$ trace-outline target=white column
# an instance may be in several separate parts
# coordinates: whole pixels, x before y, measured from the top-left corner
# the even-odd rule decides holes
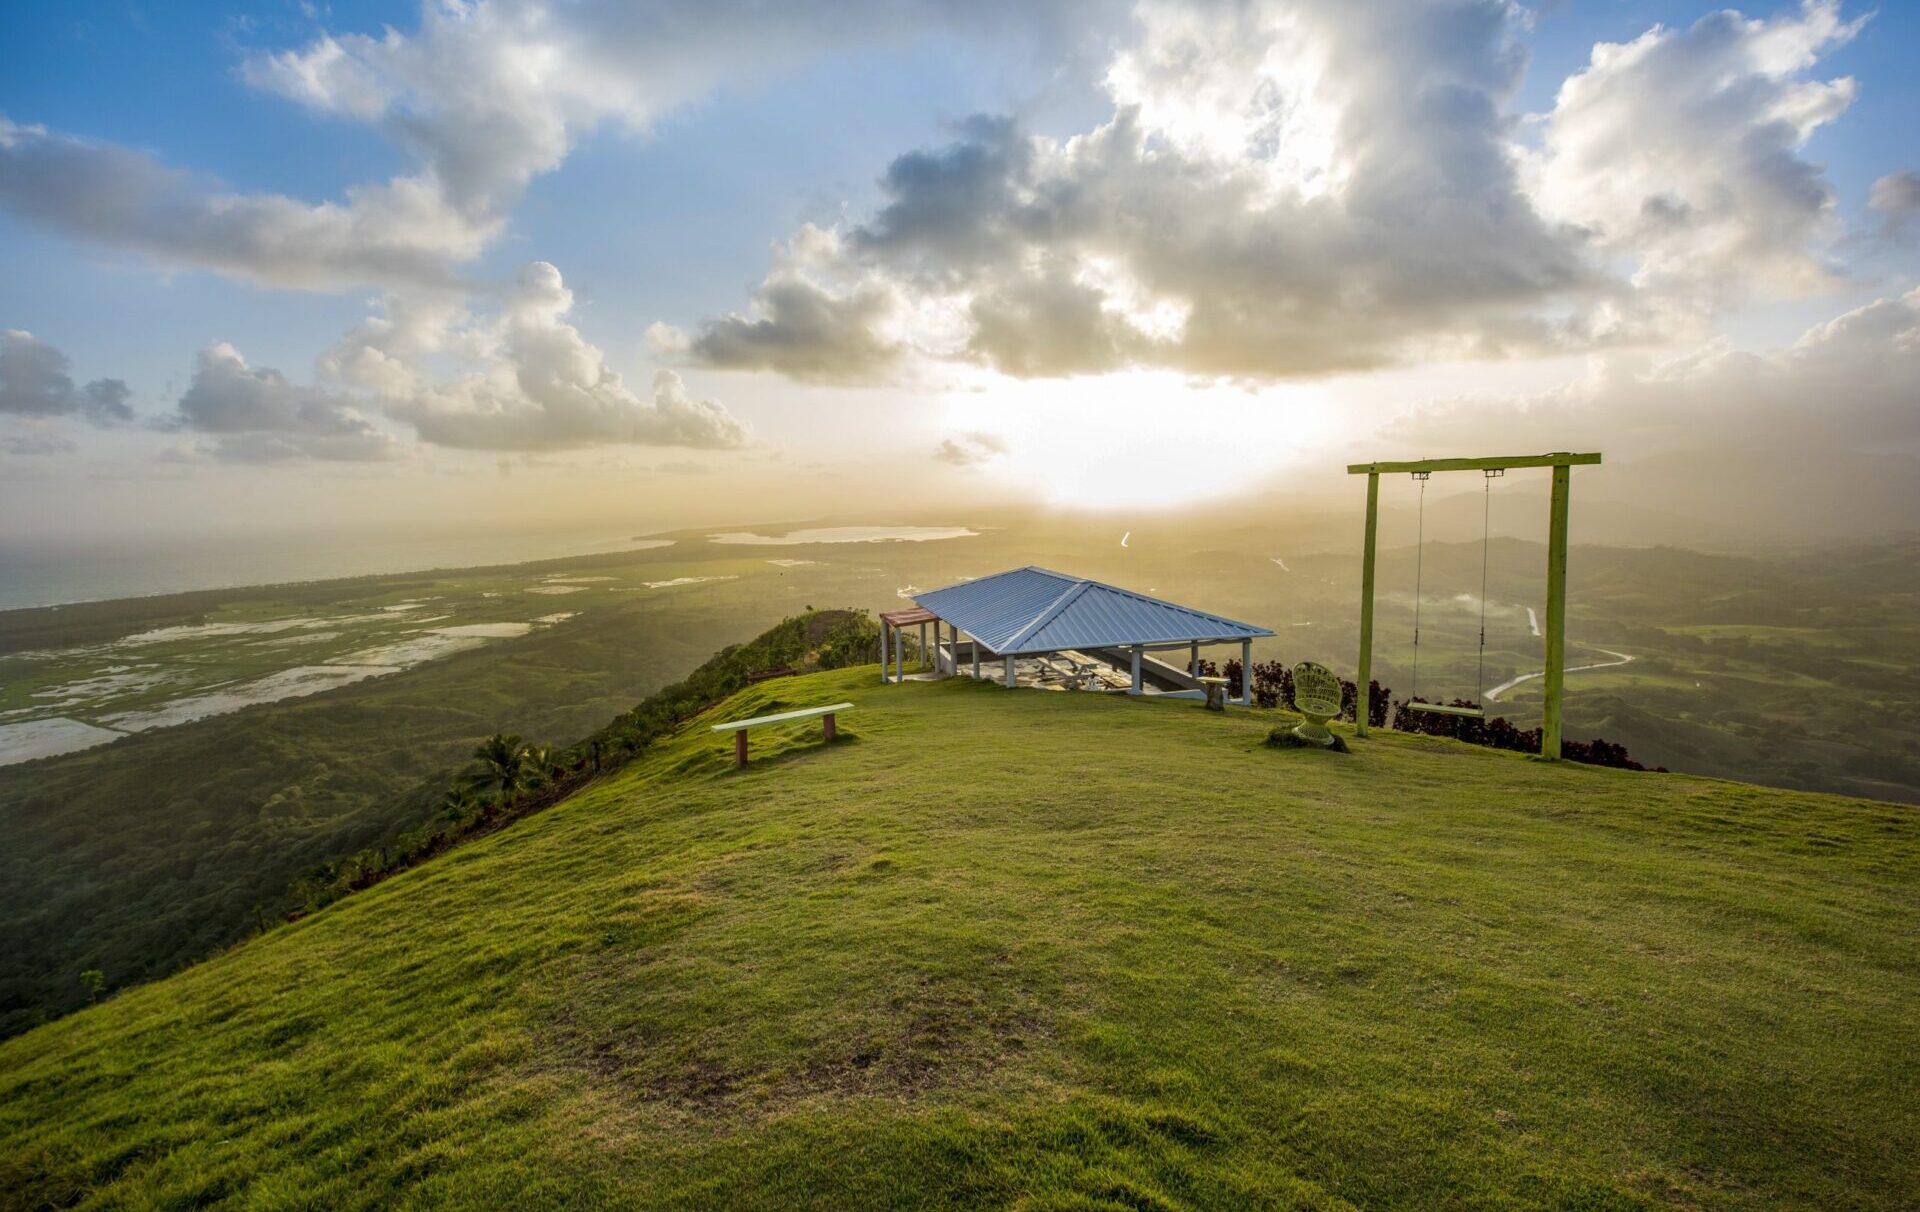
[[[894,647],[896,682],[904,681],[904,641],[905,637],[901,629],[896,626]]]
[[[1251,659],[1251,639],[1242,641],[1242,679],[1243,683],[1242,702],[1244,706],[1252,706],[1253,702]]]
[[[1007,689],[1016,687],[1015,660],[1012,656],[1006,656],[1004,660],[1004,678]]]
[[[1136,645],[1132,648],[1131,657],[1131,686],[1130,693],[1134,695],[1141,695],[1143,690],[1142,669],[1142,648]]]
[[[1196,640],[1190,646],[1190,659],[1189,670],[1190,676],[1198,678],[1199,654],[1199,645]]]

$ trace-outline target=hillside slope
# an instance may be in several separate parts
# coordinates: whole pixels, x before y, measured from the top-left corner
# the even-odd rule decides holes
[[[1916,1200],[1920,819],[1907,807],[1542,762],[1416,737],[1381,735],[1344,756],[1265,747],[1274,712],[1205,713],[1191,704],[1005,690],[960,680],[882,688],[868,668],[765,683],[719,708],[715,719],[848,697],[842,743],[822,747],[812,727],[755,739],[756,764],[740,774],[704,723],[565,803],[188,971],[0,1044],[0,1186],[13,1206],[377,1206],[424,1205],[1223,1207],[1897,1208]]]

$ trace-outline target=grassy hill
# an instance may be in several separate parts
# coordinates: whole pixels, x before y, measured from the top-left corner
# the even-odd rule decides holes
[[[0,1037],[85,1003],[79,972],[100,969],[111,989],[155,978],[213,953],[286,913],[290,885],[314,865],[383,843],[435,814],[447,771],[466,761],[478,739],[500,729],[545,742],[568,744],[697,666],[722,645],[759,632],[780,616],[781,604],[744,597],[717,599],[696,586],[662,595],[605,595],[565,625],[436,660],[392,676],[128,737],[112,745],[0,769]],[[438,583],[414,578],[337,582],[288,590],[292,600],[378,614],[381,602],[460,584],[452,575]],[[72,608],[74,628],[126,624],[116,602]],[[573,598],[514,599],[497,593],[485,605],[513,619]],[[0,645],[16,621],[60,613],[27,611],[0,618]],[[149,622],[179,619],[170,597],[157,606]],[[196,607],[209,595],[179,595]]]
[[[849,697],[840,744],[799,726],[755,740],[756,763],[741,774],[702,723],[567,802],[175,976],[0,1044],[0,1190],[12,1206],[478,1206],[1206,1208],[1217,1207],[1902,1208],[1920,1199],[1911,1159],[1920,1151],[1920,820],[1911,808],[1702,780],[1545,763],[1424,738],[1378,735],[1345,756],[1265,747],[1278,712],[1205,713],[1191,704],[1019,691],[959,681],[882,688],[869,668],[766,683],[721,706],[716,719]]]

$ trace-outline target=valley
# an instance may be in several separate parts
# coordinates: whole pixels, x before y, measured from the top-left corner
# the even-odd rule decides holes
[[[891,609],[911,592],[1029,562],[1075,571],[1273,626],[1278,636],[1255,647],[1256,661],[1313,659],[1351,670],[1358,559],[1321,536],[1217,517],[1151,524],[1073,515],[990,515],[916,519],[903,535],[858,519],[668,533],[641,549],[514,565],[192,593],[0,613],[0,798],[0,1026],[8,1033],[85,1003],[79,973],[100,970],[110,990],[165,975],[281,918],[293,883],[314,866],[387,841],[422,823],[479,739],[501,730],[564,746],[722,649],[810,606]],[[1575,548],[1571,577],[1571,650],[1632,653],[1633,662],[1569,676],[1568,736],[1621,742],[1644,764],[1790,787],[1920,802],[1920,770],[1907,741],[1920,730],[1920,576],[1911,544],[1845,553],[1713,556],[1662,549]],[[1478,599],[1430,588],[1478,585],[1478,545],[1429,547],[1418,693],[1446,699],[1514,680],[1541,666],[1528,606],[1538,599],[1540,548],[1503,539],[1492,545],[1485,662],[1477,651]],[[1412,552],[1399,548],[1381,556],[1376,669],[1398,698],[1411,693]],[[1537,679],[1508,687],[1494,705],[1524,727],[1538,721]],[[1697,589],[1673,591],[1683,564]]]

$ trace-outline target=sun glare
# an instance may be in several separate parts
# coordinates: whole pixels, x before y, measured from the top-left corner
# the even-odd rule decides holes
[[[1048,503],[1088,509],[1174,506],[1227,496],[1304,461],[1326,445],[1332,428],[1323,393],[1314,387],[1272,386],[1251,390],[1231,384],[1197,382],[1166,372],[1126,372],[1103,376],[1058,380],[997,380],[988,388],[947,397],[945,426],[952,431],[992,433],[1004,439],[1006,449],[980,465],[983,476],[1025,491],[1039,485]]]

